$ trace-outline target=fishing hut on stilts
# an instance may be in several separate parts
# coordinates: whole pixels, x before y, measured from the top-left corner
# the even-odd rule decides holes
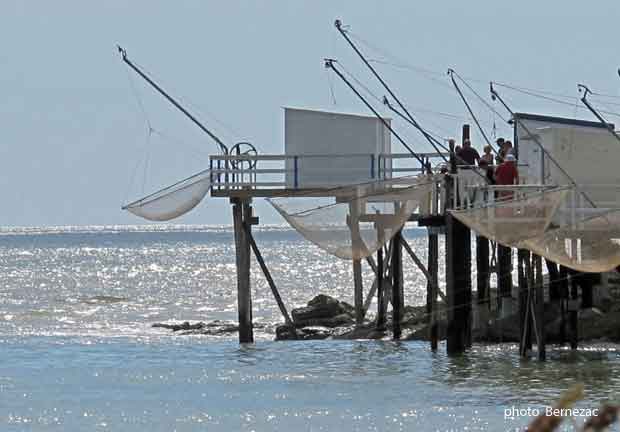
[[[612,151],[611,140],[618,139],[611,124],[519,113],[514,113],[491,85],[491,94],[510,114],[514,130],[515,151],[522,173],[518,184],[492,185],[482,170],[465,164],[455,150],[455,143],[440,140],[423,128],[355,45],[339,20],[335,27],[389,94],[383,100],[384,106],[420,133],[436,152],[417,153],[355,87],[335,59],[325,59],[325,64],[356,96],[373,115],[368,116],[285,107],[285,145],[284,154],[259,154],[253,145],[243,142],[230,148],[133,63],[119,47],[125,62],[217,143],[221,154],[209,156],[209,168],[180,182],[122,207],[138,216],[155,221],[169,220],[193,209],[206,195],[229,200],[232,210],[236,260],[239,343],[254,342],[250,273],[253,254],[267,282],[290,333],[296,334],[296,324],[289,313],[252,231],[261,222],[253,207],[254,199],[267,199],[280,215],[304,237],[331,255],[352,261],[355,324],[362,327],[372,300],[376,298],[375,328],[383,332],[388,326],[388,307],[392,306],[392,339],[400,339],[404,302],[403,251],[426,278],[426,306],[428,339],[434,351],[445,336],[447,353],[459,354],[471,346],[475,332],[488,331],[489,325],[518,320],[520,354],[527,357],[535,342],[539,360],[546,357],[546,310],[556,306],[561,312],[562,343],[566,340],[576,349],[578,338],[578,299],[584,304],[592,303],[592,280],[584,274],[604,273],[620,266],[620,216],[616,190],[604,173],[594,177],[579,165],[587,155],[577,147],[584,142],[594,143],[606,151]],[[427,229],[427,258],[422,260],[401,233],[410,223]],[[448,74],[486,142],[492,146],[458,84],[467,83],[451,68]],[[364,292],[362,269],[364,261],[375,275],[371,287]],[[445,245],[445,287],[440,286],[440,239]],[[406,154],[391,151],[393,138],[407,150]],[[462,125],[462,140],[470,139],[470,125]],[[597,158],[595,162],[617,164],[617,158]],[[475,262],[476,299],[471,272]]]

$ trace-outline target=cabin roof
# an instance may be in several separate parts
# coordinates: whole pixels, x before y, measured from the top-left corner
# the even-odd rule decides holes
[[[528,120],[554,123],[577,126],[586,127],[605,129],[605,125],[600,122],[596,121],[590,121],[578,119],[551,116],[535,114],[525,113],[515,113],[513,118],[524,120]],[[614,123],[607,123],[611,128],[615,128]]]
[[[285,106],[280,107],[285,110],[298,111],[302,111],[319,113],[326,114],[333,114],[341,116],[355,117],[359,118],[372,119],[379,121],[376,116],[372,115],[365,114],[353,112],[333,111],[322,109],[305,108],[301,107]],[[390,122],[393,118],[386,116],[382,116],[383,119]]]

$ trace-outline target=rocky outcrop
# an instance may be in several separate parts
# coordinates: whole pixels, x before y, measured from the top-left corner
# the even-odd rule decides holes
[[[206,323],[200,322],[193,324],[191,324],[187,321],[180,324],[176,324],[156,323],[151,326],[154,328],[162,328],[171,330],[175,332],[183,330],[198,330],[204,328],[205,324]]]
[[[276,340],[358,339],[391,339],[392,329],[392,313],[387,313],[386,329],[377,330],[374,320],[367,319],[362,325],[355,326],[355,312],[353,306],[326,295],[317,295],[304,306],[291,311],[294,327],[283,324],[275,328]],[[620,342],[620,302],[610,300],[603,303],[599,302],[603,307],[584,309],[579,311],[579,341],[604,340]],[[476,310],[477,305],[473,305],[478,325],[472,331],[473,342],[499,343],[519,341],[519,318],[515,313],[502,318],[490,317],[488,311],[483,314],[481,310]],[[200,335],[223,336],[238,333],[238,326],[235,322],[215,320],[208,322],[155,323],[152,327],[172,330],[175,334],[186,335]],[[405,306],[403,310],[401,325],[403,340],[429,340],[430,332],[427,313],[424,306]],[[559,304],[545,304],[546,339],[548,343],[560,342],[562,320]],[[447,323],[445,316],[438,321],[438,332],[440,341],[446,338]],[[254,323],[254,328],[272,332],[273,328],[260,323]]]
[[[291,310],[291,317],[296,327],[300,328],[309,326],[336,327],[353,323],[355,319],[355,312],[353,306],[329,296],[320,294],[309,301],[305,307],[298,308]]]
[[[318,295],[308,302],[307,306],[293,309],[291,313],[295,329],[285,325],[280,325],[276,330],[276,340],[286,340],[299,339],[304,340],[333,338],[334,339],[382,339],[391,337],[392,319],[391,312],[387,316],[386,330],[377,330],[374,321],[366,320],[361,326],[355,326],[355,311],[353,306],[326,295]],[[425,307],[406,306],[403,310],[403,317],[401,323],[404,337],[417,330],[422,326],[426,320]]]
[[[154,328],[161,328],[171,330],[175,333],[181,335],[198,335],[221,336],[238,332],[239,327],[236,323],[228,321],[214,320],[215,321],[191,323],[187,321],[180,323],[156,323],[151,326]],[[259,323],[254,323],[254,328],[259,329],[265,326]]]
[[[325,339],[333,336],[336,332],[337,327],[340,331],[346,328],[350,328],[354,323],[355,319],[355,315],[353,306],[329,296],[320,294],[309,301],[306,306],[293,309],[291,315],[295,328],[285,325],[281,325],[276,328],[276,340],[308,340]]]

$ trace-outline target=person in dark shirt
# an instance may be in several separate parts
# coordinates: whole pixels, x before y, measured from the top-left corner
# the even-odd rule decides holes
[[[505,139],[500,137],[496,141],[498,152],[496,156],[496,161],[497,165],[501,164],[504,160],[505,155],[506,155],[504,147],[505,141]]]
[[[464,141],[462,149],[457,154],[461,160],[462,163],[473,166],[480,160],[480,156],[476,149],[471,146],[471,141],[467,139]]]

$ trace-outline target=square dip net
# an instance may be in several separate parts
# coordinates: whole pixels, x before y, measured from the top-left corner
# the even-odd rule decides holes
[[[451,210],[452,215],[480,235],[506,246],[529,250],[534,253],[559,264],[583,272],[606,272],[620,266],[620,210],[615,208],[600,208],[593,205],[586,204],[579,198],[580,192],[567,186],[535,193],[514,194],[511,199],[491,200],[485,204],[457,210]]]
[[[381,181],[377,182],[345,186],[310,192],[302,196],[267,199],[282,217],[305,238],[327,252],[340,258],[358,260],[368,257],[386,244],[404,225],[416,209],[427,212],[430,204],[432,187],[435,180],[430,176],[415,176]]]
[[[122,209],[127,211],[139,217],[152,221],[168,221],[183,215],[187,213],[197,206],[204,198],[210,190],[211,182],[211,174],[210,170],[204,170],[178,182],[140,199],[123,206]]]

